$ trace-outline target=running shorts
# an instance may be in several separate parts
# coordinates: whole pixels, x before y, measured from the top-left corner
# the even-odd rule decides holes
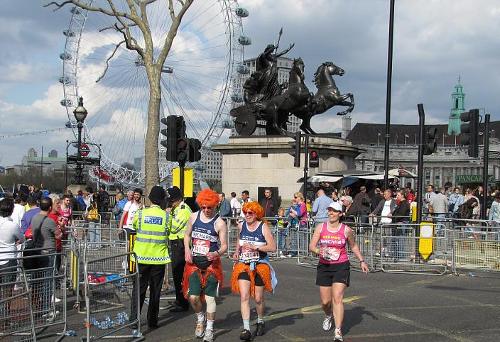
[[[330,287],[334,283],[343,283],[348,287],[350,283],[350,264],[348,260],[347,262],[336,264],[325,264],[319,263],[317,267],[316,285],[321,286],[326,286]]]
[[[256,272],[254,272],[255,287],[256,286],[263,286],[265,285],[262,279],[258,273]],[[250,281],[250,277],[248,273],[246,272],[241,272],[238,276],[238,280],[245,280]]]
[[[211,274],[207,277],[205,289],[202,289],[201,282],[198,272],[193,272],[189,278],[189,295],[200,296],[202,291],[203,291],[205,295],[213,297],[217,297],[218,293],[218,282],[215,276]]]

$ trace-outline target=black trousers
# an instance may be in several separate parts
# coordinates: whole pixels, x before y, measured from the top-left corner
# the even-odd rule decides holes
[[[142,311],[148,285],[150,290],[150,296],[148,308],[147,319],[149,327],[154,327],[158,325],[158,320],[160,299],[160,295],[165,272],[165,264],[156,265],[146,264],[139,264],[140,305],[140,310]]]
[[[185,308],[189,308],[189,303],[183,295],[182,290],[182,282],[185,265],[185,256],[184,239],[178,239],[176,240],[170,240],[171,263],[173,275],[174,284],[176,296],[176,304]]]

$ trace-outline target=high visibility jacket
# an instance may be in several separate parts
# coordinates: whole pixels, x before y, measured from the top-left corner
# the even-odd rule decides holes
[[[133,251],[136,255],[136,262],[144,264],[166,264],[171,262],[167,246],[167,221],[166,212],[156,205],[152,205],[152,206],[138,211],[135,215],[133,221],[133,226],[136,231],[136,237]]]
[[[178,206],[171,210],[169,217],[168,229],[169,233],[168,239],[172,240],[183,239],[184,235],[190,216],[192,212],[189,206],[182,201]]]

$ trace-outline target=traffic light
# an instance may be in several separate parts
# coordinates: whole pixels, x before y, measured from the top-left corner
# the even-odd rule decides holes
[[[188,160],[189,148],[189,139],[187,138],[180,138],[182,139],[177,140],[176,149],[176,157],[175,161],[179,162],[179,166],[184,166],[186,161]]]
[[[294,156],[294,167],[300,167],[300,163],[301,145],[301,132],[300,130],[296,132],[294,138],[294,142],[292,143],[293,149],[292,155]]]
[[[425,134],[424,139],[423,154],[425,155],[429,155],[434,153],[437,149],[437,144],[436,140],[437,134],[437,128],[435,127],[428,127]]]
[[[314,168],[319,167],[319,155],[317,150],[311,150],[309,153],[309,166],[310,168]]]
[[[189,140],[189,153],[188,158],[189,162],[195,162],[200,160],[201,158],[201,152],[200,150],[202,145],[199,139],[191,138]]]
[[[460,118],[463,123],[461,125],[461,134],[460,141],[461,145],[468,145],[468,154],[470,157],[477,158],[479,154],[479,109],[473,109],[469,111],[461,113]]]
[[[178,149],[177,145],[180,140],[185,138],[186,125],[182,116],[171,115],[165,118],[161,118],[160,122],[168,127],[160,131],[162,135],[166,137],[166,140],[161,140],[160,144],[167,149],[166,154],[166,159],[169,161],[178,161]]]

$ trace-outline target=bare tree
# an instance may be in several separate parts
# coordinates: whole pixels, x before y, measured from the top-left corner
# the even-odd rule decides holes
[[[147,6],[159,0],[123,0],[126,4],[123,10],[119,10],[115,3],[119,0],[106,0],[107,6],[101,7],[86,4],[81,0],[68,0],[59,2],[49,2],[45,7],[54,6],[56,10],[70,4],[89,11],[116,18],[115,22],[112,28],[123,35],[123,40],[116,43],[115,49],[106,62],[106,68],[101,78],[105,74],[110,61],[119,47],[125,43],[126,48],[137,52],[144,64],[150,88],[150,94],[148,104],[148,110],[147,129],[145,143],[145,178],[146,194],[155,185],[159,183],[159,156],[158,139],[160,126],[161,78],[163,66],[171,48],[181,22],[184,15],[194,0],[168,0],[168,7],[171,21],[170,26],[162,45],[159,53],[155,59],[153,39],[147,12]],[[141,40],[132,35],[131,27],[137,27],[142,35]],[[143,41],[142,45],[137,42]]]

